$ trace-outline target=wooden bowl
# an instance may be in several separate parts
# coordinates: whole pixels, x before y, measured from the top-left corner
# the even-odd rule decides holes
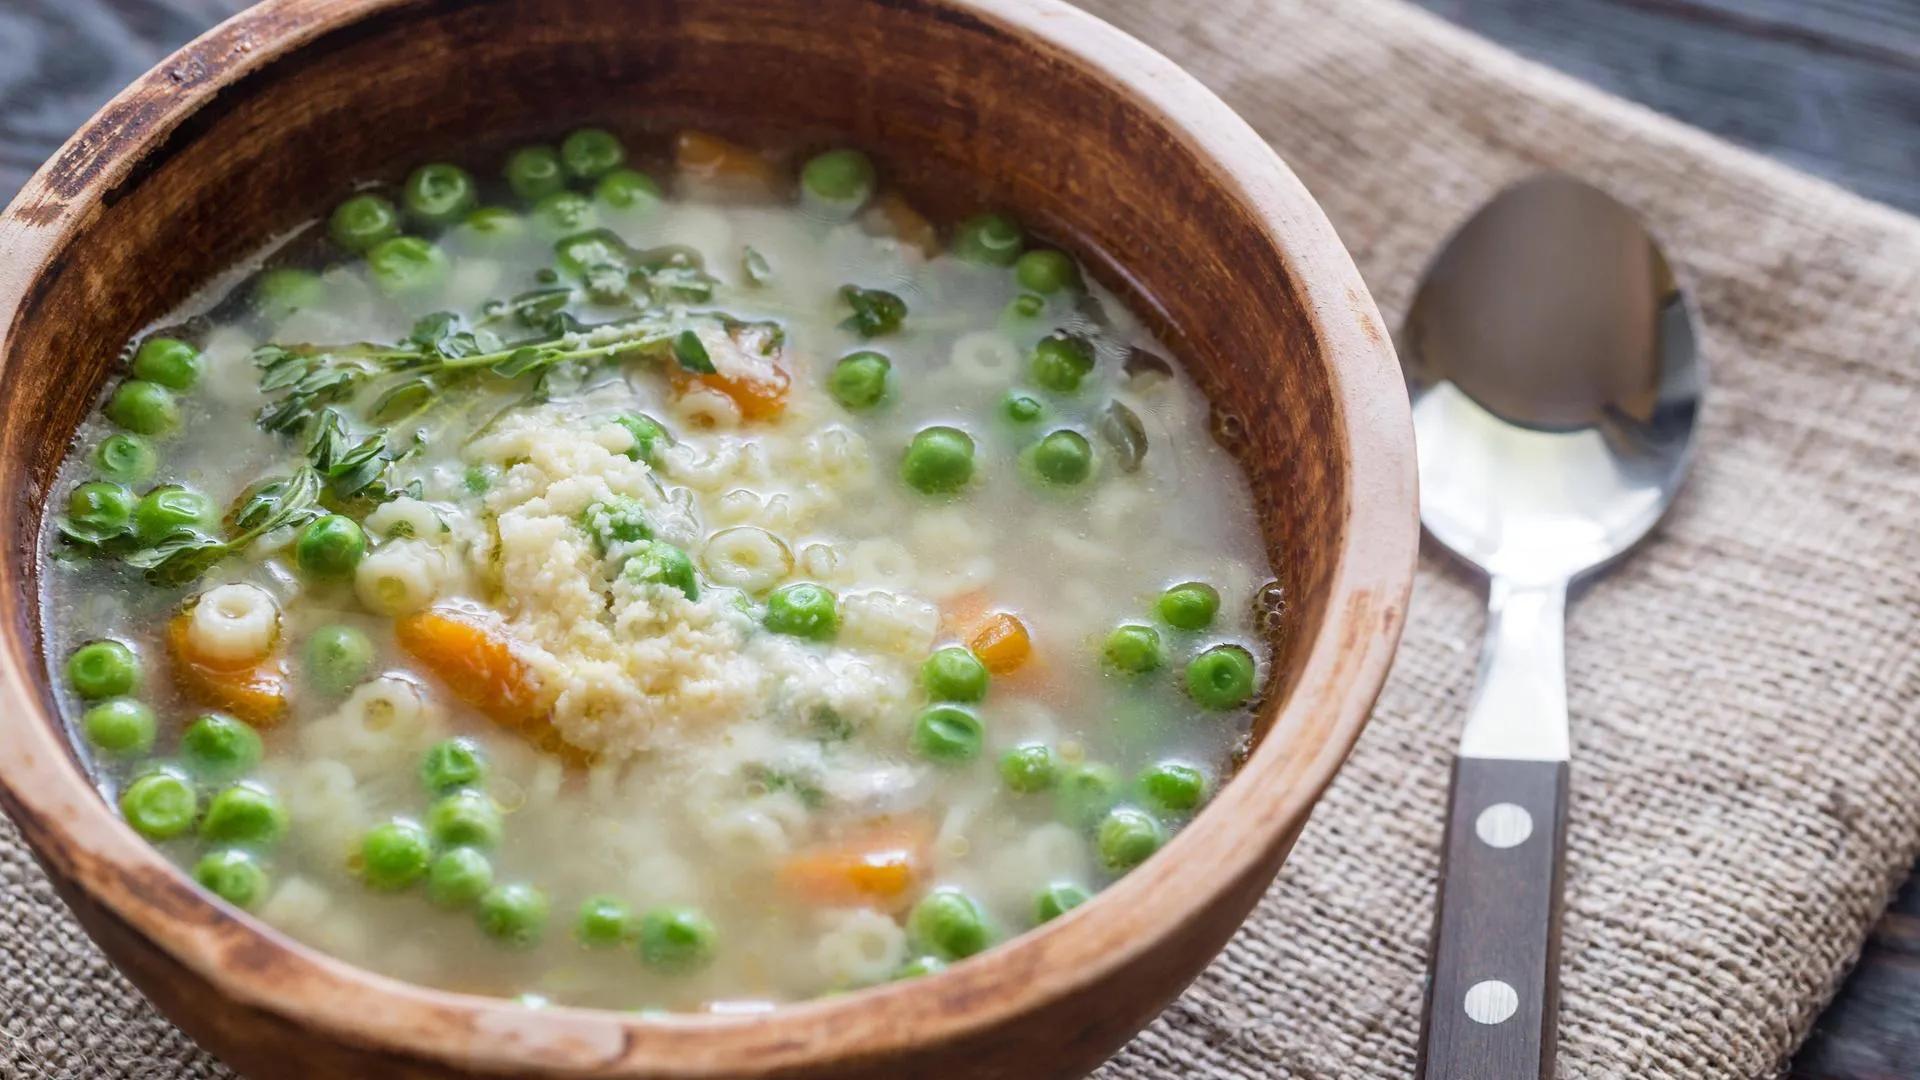
[[[1051,0],[269,0],[185,47],[112,101],[31,180],[0,221],[0,470],[0,599],[6,610],[0,670],[0,799],[91,936],[161,1009],[230,1065],[261,1077],[837,1077],[1077,1076],[1116,1049],[1203,969],[1261,895],[1364,723],[1400,634],[1417,542],[1411,432],[1404,388],[1377,310],[1325,217],[1292,174],[1227,106],[1165,59],[1096,19]],[[82,773],[58,723],[38,638],[36,523],[67,442],[133,333],[269,237],[320,211],[351,182],[488,139],[544,135],[586,119],[624,128],[695,124],[743,136],[850,140],[871,149],[936,213],[1003,205],[1069,245],[1156,326],[1216,404],[1218,430],[1249,470],[1287,606],[1254,749],[1209,807],[1162,852],[1075,913],[941,975],[753,1015],[652,1018],[583,1009],[539,1009],[401,984],[321,955],[208,898],[120,822]],[[964,191],[915,179],[945,173],[973,178]]]

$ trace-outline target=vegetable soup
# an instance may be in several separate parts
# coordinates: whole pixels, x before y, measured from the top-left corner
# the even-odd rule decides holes
[[[848,148],[791,159],[689,131],[661,143],[589,128],[470,168],[439,162],[355,193],[129,345],[125,372],[76,436],[44,527],[45,652],[76,742],[126,821],[210,891],[292,936],[364,967],[433,986],[545,1002],[637,1009],[756,1008],[936,971],[1064,913],[1154,854],[1227,776],[1260,692],[1275,597],[1245,478],[1209,432],[1207,401],[1114,296],[1002,212],[936,227]]]

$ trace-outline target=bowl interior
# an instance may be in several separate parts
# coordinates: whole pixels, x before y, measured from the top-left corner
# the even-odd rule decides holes
[[[346,187],[440,155],[480,163],[508,144],[590,121],[623,131],[699,128],[799,148],[850,142],[874,154],[889,177],[938,220],[1000,206],[1075,254],[1144,317],[1215,403],[1216,430],[1250,476],[1268,554],[1287,606],[1273,634],[1274,661],[1256,737],[1283,718],[1284,757],[1268,756],[1258,792],[1237,781],[1163,855],[1113,887],[1132,899],[1088,906],[1001,965],[963,964],[913,1015],[977,1054],[1089,1067],[1167,1001],[1224,941],[1270,879],[1312,801],[1354,738],[1397,634],[1413,549],[1410,449],[1403,397],[1374,406],[1368,396],[1399,391],[1377,315],[1321,215],[1249,130],[1171,65],[1080,13],[1031,0],[272,0],[178,54],[117,99],[24,192],[0,227],[0,311],[18,290],[0,369],[0,522],[4,647],[16,690],[40,696],[39,722],[54,715],[38,643],[36,523],[71,434],[117,366],[127,339],[269,239],[324,212]],[[1138,979],[1126,1003],[1092,999],[988,1043],[989,1023],[1123,968]],[[795,1009],[822,1045],[910,1040],[879,1014],[855,1024],[825,1002]],[[67,892],[100,937],[97,875],[74,856],[55,872],[94,880]],[[431,1011],[343,1021],[394,1035],[418,1018],[472,1023],[437,1001]],[[1384,435],[1367,470],[1377,490],[1355,494],[1355,425]],[[1209,877],[1163,868],[1183,851],[1212,859]],[[441,1045],[477,1055],[486,1039],[463,1025]],[[1356,540],[1356,508],[1377,503],[1378,537]],[[725,1053],[692,1033],[660,1054]],[[596,1061],[651,1053],[630,1039]],[[798,1061],[816,1051],[779,1042],[778,1061]],[[328,1017],[353,1017],[357,1002],[341,992]],[[1368,568],[1355,573],[1353,546],[1371,543]],[[1088,926],[1097,918],[1124,948],[1116,951]],[[341,972],[327,972],[329,993],[352,988]],[[150,957],[149,992],[170,969]],[[588,1053],[561,1047],[553,1060],[586,1061]],[[221,928],[225,946],[258,941]],[[1183,919],[1203,906],[1224,918]],[[892,1060],[872,1051],[873,1076]],[[1293,233],[1309,251],[1275,243]]]
[[[688,125],[788,147],[857,143],[937,221],[1000,206],[1073,249],[1153,327],[1216,403],[1216,429],[1252,478],[1268,552],[1287,602],[1286,629],[1317,622],[1339,536],[1344,475],[1326,366],[1298,292],[1260,226],[1220,183],[1219,166],[1094,72],[1043,56],[984,20],[930,18],[915,5],[852,0],[639,4],[618,0],[497,0],[474,4],[409,4],[328,33],[211,101],[103,196],[100,216],[61,257],[15,325],[0,415],[43,418],[31,428],[9,424],[5,460],[11,464],[10,550],[33,551],[35,521],[69,437],[118,363],[127,338],[270,238],[325,211],[344,189],[437,156],[494,162],[494,149],[584,122],[663,133]],[[1282,700],[1299,672],[1298,633],[1278,634],[1270,702]],[[85,157],[52,176],[54,192],[78,198],[93,177]],[[16,597],[35,596],[36,559],[14,559],[2,569]],[[9,646],[35,655],[34,605],[21,603]]]

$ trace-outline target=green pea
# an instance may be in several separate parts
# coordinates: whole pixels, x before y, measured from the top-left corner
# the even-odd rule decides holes
[[[648,174],[629,168],[617,168],[601,177],[595,185],[594,199],[614,209],[649,209],[661,201],[663,193],[658,183]]]
[[[593,180],[606,175],[623,164],[626,157],[626,151],[619,139],[608,131],[596,128],[582,128],[571,133],[562,142],[560,156],[566,172],[577,180]]]
[[[1185,582],[1171,587],[1162,594],[1156,604],[1156,610],[1161,620],[1178,629],[1197,630],[1206,628],[1216,615],[1220,601],[1219,593],[1210,585],[1199,582]]]
[[[1080,287],[1080,274],[1072,259],[1060,251],[1049,249],[1035,249],[1022,254],[1015,264],[1015,274],[1020,286],[1042,295]]]
[[[467,217],[464,224],[469,236],[481,242],[488,248],[498,248],[527,234],[528,226],[524,217],[510,209],[494,206],[483,206],[472,211]]]
[[[575,922],[575,937],[581,944],[590,948],[604,948],[620,945],[629,940],[635,933],[633,912],[627,904],[615,898],[603,896],[588,898],[582,905]]]
[[[149,841],[160,841],[178,836],[190,830],[198,813],[198,798],[192,785],[178,773],[168,770],[146,773],[128,785],[121,794],[119,807],[127,823]]]
[[[984,729],[979,719],[969,710],[951,704],[939,704],[923,710],[917,718],[910,738],[911,746],[920,756],[940,764],[958,764],[972,760],[980,754],[984,738]]]
[[[438,843],[447,847],[466,846],[487,850],[498,843],[502,830],[502,817],[499,808],[489,796],[476,788],[465,787],[443,796],[429,808],[427,822],[429,832]]]
[[[439,247],[421,238],[403,235],[384,240],[369,250],[366,255],[369,271],[377,285],[389,295],[402,297],[426,292],[440,285],[449,273],[449,262]]]
[[[158,457],[151,444],[138,435],[120,432],[106,436],[99,444],[94,455],[95,468],[104,479],[123,484],[131,484],[143,482],[151,478],[158,469]]]
[[[254,284],[252,292],[252,304],[256,313],[270,322],[279,322],[299,311],[321,306],[326,300],[327,288],[320,276],[312,271],[296,268],[277,268],[261,274]]]
[[[135,506],[132,517],[134,535],[141,543],[150,545],[180,532],[211,528],[215,518],[215,509],[211,501],[199,493],[177,485],[164,485],[150,490]]]
[[[1195,767],[1181,762],[1162,762],[1143,771],[1139,778],[1138,784],[1143,797],[1155,809],[1163,813],[1176,814],[1192,811],[1204,801],[1209,790],[1206,776]]]
[[[338,514],[328,514],[310,521],[298,534],[295,546],[295,561],[301,572],[314,579],[337,579],[350,575],[367,552],[367,538],[360,525],[351,518]]]
[[[180,749],[182,755],[196,774],[209,779],[228,779],[244,774],[256,765],[263,756],[263,744],[260,736],[250,724],[222,714],[210,713],[201,716],[188,726],[181,738]]]
[[[952,250],[955,256],[969,261],[999,266],[1011,266],[1018,257],[1024,242],[1024,232],[1018,223],[1008,215],[997,213],[984,213],[963,221],[956,229]]]
[[[632,460],[644,461],[657,468],[663,451],[674,442],[671,435],[657,420],[645,414],[627,413],[615,416],[613,422],[626,429],[634,440],[625,453]]]
[[[1091,343],[1084,337],[1060,329],[1044,338],[1035,345],[1030,357],[1029,372],[1033,381],[1045,389],[1059,393],[1073,393],[1079,389],[1084,379],[1095,367],[1095,355]]]
[[[804,191],[814,200],[850,212],[870,197],[875,183],[875,168],[870,158],[860,151],[851,149],[835,149],[814,156],[805,163],[801,171],[801,183]]]
[[[1037,398],[1016,391],[1010,393],[1004,400],[1002,408],[1007,418],[1015,423],[1026,424],[1039,420],[1045,414],[1045,407]]]
[[[1046,299],[1036,293],[1024,292],[1014,298],[1003,311],[1003,321],[1014,326],[1037,317],[1046,309]]]
[[[545,893],[530,884],[510,883],[493,887],[479,899],[477,912],[479,924],[485,934],[505,944],[515,947],[529,947],[537,943],[543,935],[549,912],[549,903]]]
[[[121,697],[101,702],[88,709],[81,718],[81,728],[90,744],[107,753],[119,756],[143,755],[153,747],[157,726],[156,716],[150,707],[134,699]]]
[[[286,828],[286,812],[276,798],[262,786],[243,781],[223,789],[210,800],[200,831],[202,838],[213,843],[266,845],[277,841]]]
[[[238,849],[222,849],[207,853],[196,863],[192,876],[201,886],[236,907],[248,910],[265,897],[268,886],[268,875],[253,855]]]
[[[639,951],[643,963],[654,970],[669,973],[685,973],[700,969],[710,963],[717,948],[718,932],[711,920],[697,909],[686,907],[664,907],[648,911],[641,919],[639,929]]]
[[[131,366],[134,377],[175,390],[186,390],[194,386],[204,371],[204,361],[200,352],[191,345],[178,339],[167,337],[157,337],[146,340],[136,353]]]
[[[364,680],[374,664],[374,647],[368,636],[356,627],[335,624],[319,628],[308,639],[304,654],[306,672],[311,685],[330,696],[343,694]]]
[[[1156,670],[1166,662],[1166,653],[1159,634],[1152,627],[1140,624],[1124,624],[1111,631],[1103,645],[1103,659],[1110,668],[1124,673],[1141,674]]]
[[[171,434],[180,424],[180,408],[172,392],[157,383],[140,379],[133,379],[122,383],[111,396],[104,410],[108,418],[119,427],[142,435],[159,436]]]
[[[913,436],[903,457],[902,474],[904,481],[915,490],[928,494],[954,493],[965,485],[973,475],[975,445],[973,439],[961,430],[946,426],[933,426],[921,430]]]
[[[532,210],[532,216],[535,222],[549,232],[558,235],[570,235],[593,227],[598,217],[592,202],[586,196],[570,191],[558,191],[543,197],[536,202]]]
[[[908,938],[913,945],[947,961],[962,959],[984,950],[990,942],[990,934],[983,914],[975,902],[963,892],[953,888],[941,888],[929,894],[913,907],[907,921]]]
[[[1059,766],[1051,750],[1044,745],[1035,743],[1017,746],[1009,750],[1002,756],[999,767],[1003,782],[1009,790],[1022,794],[1033,794],[1051,789],[1059,781]]]
[[[383,891],[397,891],[412,885],[423,876],[433,855],[432,841],[424,829],[412,821],[397,819],[370,829],[362,839],[360,850],[360,874],[369,887]]]
[[[530,203],[564,189],[566,181],[560,156],[550,147],[541,144],[519,148],[507,160],[503,173],[511,189],[522,199]]]
[[[978,702],[986,696],[989,684],[989,673],[984,664],[968,649],[957,646],[949,646],[936,651],[922,665],[921,680],[930,697],[936,700],[963,702]]]
[[[137,683],[138,671],[137,658],[130,647],[117,640],[103,639],[83,644],[70,655],[67,667],[68,680],[75,690],[83,699],[94,700],[120,696],[131,692]]]
[[[402,189],[402,201],[409,217],[419,224],[429,227],[445,227],[460,221],[478,206],[478,193],[474,178],[465,170],[449,163],[432,163],[418,167],[409,175]]]
[[[1035,901],[1036,924],[1044,924],[1090,900],[1090,894],[1080,886],[1070,883],[1053,883],[1041,890]]]
[[[1123,807],[1112,810],[1100,824],[1095,836],[1096,846],[1102,864],[1110,870],[1123,871],[1138,865],[1152,855],[1164,841],[1164,831],[1157,820],[1143,811]]]
[[[1050,433],[1031,449],[1030,463],[1034,472],[1043,482],[1056,485],[1076,485],[1086,480],[1092,471],[1093,455],[1090,443],[1077,432],[1065,428]]]
[[[831,640],[838,630],[838,619],[835,594],[818,584],[802,582],[780,587],[768,597],[764,625],[773,632],[816,641]]]
[[[1222,644],[1208,649],[1192,659],[1186,670],[1187,689],[1194,700],[1205,708],[1220,710],[1238,708],[1251,698],[1255,690],[1256,668],[1252,655],[1240,646]]]
[[[353,254],[364,254],[382,242],[399,236],[400,215],[394,204],[384,197],[373,194],[362,194],[348,199],[337,206],[328,220],[329,237],[338,245]]]
[[[1082,763],[1061,770],[1056,798],[1058,814],[1064,821],[1079,827],[1091,827],[1112,809],[1119,799],[1121,784],[1118,774],[1112,767],[1099,763]]]
[[[457,908],[476,903],[491,888],[493,881],[493,866],[486,855],[472,848],[458,847],[447,851],[434,858],[426,873],[428,900],[442,907]]]
[[[677,589],[690,601],[697,601],[700,594],[697,573],[691,559],[684,550],[663,541],[649,540],[636,543],[622,571],[623,578],[637,582],[662,585]]]
[[[939,973],[946,970],[948,964],[936,956],[924,955],[904,962],[891,976],[892,981],[906,980]]]
[[[579,518],[580,527],[594,540],[597,550],[603,555],[616,544],[631,544],[652,539],[654,534],[651,518],[644,505],[632,497],[616,495],[609,499],[595,502],[582,511]]]
[[[864,410],[880,403],[886,395],[891,365],[887,357],[877,352],[862,350],[847,355],[839,360],[829,378],[828,389],[835,400],[849,410]]]
[[[77,485],[69,495],[67,521],[74,530],[102,540],[125,534],[132,525],[138,504],[131,492],[120,484],[103,481],[93,481]]]
[[[444,740],[429,749],[422,759],[420,773],[422,782],[430,793],[444,794],[466,787],[483,785],[488,773],[488,765],[482,749],[471,740],[461,736]]]
[[[492,466],[482,465],[474,465],[465,470],[462,479],[462,485],[469,494],[477,496],[483,495],[490,490],[498,473]]]

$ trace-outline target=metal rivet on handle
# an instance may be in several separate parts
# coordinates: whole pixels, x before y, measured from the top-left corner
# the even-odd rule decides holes
[[[1497,1025],[1512,1017],[1518,1009],[1519,1001],[1517,992],[1511,985],[1499,980],[1486,980],[1469,987],[1464,999],[1464,1009],[1470,1019],[1485,1025]]]
[[[1531,816],[1524,808],[1512,803],[1503,802],[1488,806],[1476,817],[1475,831],[1480,840],[1489,846],[1500,849],[1510,848],[1520,844],[1530,837],[1534,826]]]

